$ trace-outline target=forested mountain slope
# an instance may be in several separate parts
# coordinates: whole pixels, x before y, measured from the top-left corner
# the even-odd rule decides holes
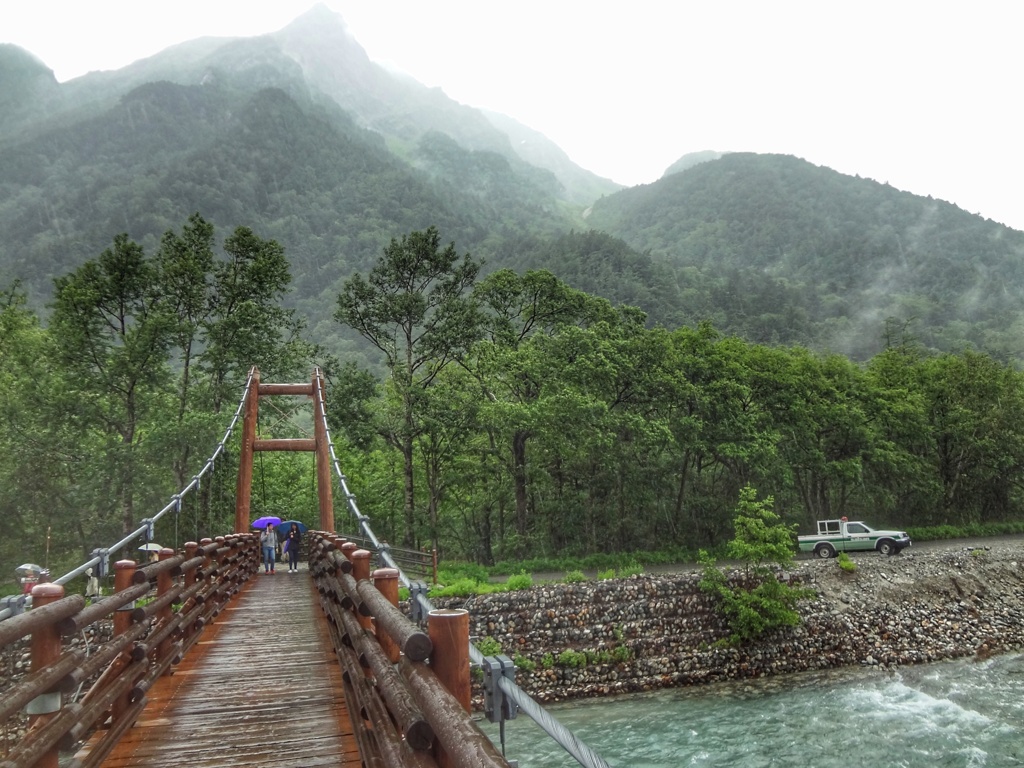
[[[673,327],[711,321],[718,330],[760,343],[805,345],[867,359],[896,336],[912,335],[930,349],[973,347],[1006,359],[1024,359],[1021,313],[1023,234],[937,201],[783,156],[706,152],[682,158],[656,183],[625,190],[575,165],[542,135],[504,116],[481,112],[371,62],[338,15],[319,6],[278,33],[247,39],[200,38],[116,71],[95,73],[59,85],[45,64],[11,45],[0,50],[0,285],[21,281],[36,307],[49,301],[53,279],[95,256],[123,231],[151,251],[164,233],[198,211],[223,232],[241,224],[281,243],[292,265],[293,289],[287,300],[310,320],[318,341],[332,342],[339,329],[328,319],[344,279],[373,265],[390,238],[436,225],[444,239],[484,260],[483,274],[504,267],[546,269],[583,291],[642,308],[651,324]]]
[[[948,203],[907,193],[871,180],[849,177],[791,156],[732,153],[597,201],[586,219],[589,225],[606,231],[679,271],[682,290],[690,290],[694,301],[688,309],[756,340],[808,343],[863,357],[878,350],[887,318],[891,327],[907,327],[929,346],[947,349],[967,342],[1000,355],[1021,358],[1020,331],[1024,324],[1020,299],[1024,292],[1024,234],[967,212]]]

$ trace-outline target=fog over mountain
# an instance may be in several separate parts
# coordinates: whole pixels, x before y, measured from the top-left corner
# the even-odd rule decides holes
[[[346,349],[330,316],[343,280],[370,267],[391,238],[435,224],[445,240],[485,260],[485,268],[548,269],[582,290],[643,308],[652,324],[674,326],[710,321],[719,329],[765,343],[800,344],[865,358],[880,349],[895,326],[933,350],[974,346],[1009,359],[1021,358],[1024,235],[943,202],[823,168],[791,156],[709,150],[679,158],[658,182],[627,189],[574,164],[563,150],[536,131],[507,116],[476,109],[372,62],[338,14],[320,5],[277,33],[253,38],[205,38],[183,43],[117,71],[90,74],[61,84],[35,55],[11,45],[0,46],[0,278],[5,287],[19,280],[36,306],[46,305],[54,278],[97,255],[122,231],[152,251],[163,234],[199,211],[223,235],[241,224],[282,243],[292,265],[294,291],[288,301],[306,315],[316,339]]]

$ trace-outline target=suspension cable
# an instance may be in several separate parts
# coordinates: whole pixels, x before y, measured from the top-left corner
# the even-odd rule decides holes
[[[148,537],[156,522],[169,512],[180,508],[181,498],[190,492],[198,491],[203,476],[212,472],[216,458],[226,451],[226,445],[243,414],[244,406],[251,390],[256,367],[251,367],[240,402],[223,436],[201,470],[193,477],[187,486],[173,496],[171,502],[151,518],[147,519],[136,529],[112,546],[94,550],[94,556],[89,560],[56,579],[52,583],[63,585],[80,575],[84,574],[87,569],[100,565],[107,567],[107,553],[118,551],[139,538]],[[10,606],[0,609],[0,622],[15,615],[16,609]],[[19,605],[25,608],[32,607],[32,595],[18,596]]]
[[[499,676],[497,681],[502,690],[528,716],[585,768],[610,768],[609,764],[565,726],[552,716],[510,678]],[[349,510],[357,522],[362,534],[372,542],[380,557],[389,567],[398,571],[400,581],[407,589],[411,583],[386,547],[382,547],[369,525],[369,518],[359,511],[354,494],[349,490],[345,476],[342,472],[334,448],[327,422],[324,395],[321,386],[321,371],[317,367],[313,377],[315,384],[314,395],[324,422],[323,426],[332,463]],[[470,641],[469,652],[471,660],[478,665],[484,661],[484,655]],[[425,594],[416,593],[416,598],[426,614],[435,609]]]

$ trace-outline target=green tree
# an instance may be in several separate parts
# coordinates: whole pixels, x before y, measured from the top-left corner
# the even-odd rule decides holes
[[[730,558],[742,561],[748,570],[759,571],[768,563],[786,567],[793,562],[795,550],[795,526],[785,526],[773,509],[774,499],[770,496],[758,502],[756,489],[746,486],[741,489],[734,519],[735,535],[728,545],[727,551]]]
[[[514,515],[518,554],[525,554],[530,524],[527,451],[529,442],[534,433],[535,406],[550,370],[540,347],[529,342],[536,335],[550,337],[572,324],[583,326],[601,319],[612,319],[614,313],[609,303],[572,288],[547,271],[531,271],[521,276],[509,270],[501,270],[490,275],[475,288],[474,295],[486,312],[486,339],[477,346],[472,365],[486,400],[495,405],[488,407],[494,444],[506,447],[514,494]]]
[[[194,364],[205,340],[201,332],[211,309],[210,275],[214,261],[214,227],[197,214],[192,214],[180,235],[169,229],[163,236],[157,258],[158,279],[168,304],[168,311],[173,324],[171,332],[178,353],[177,366],[180,370],[177,393],[177,416],[175,423],[181,436],[173,461],[179,485],[184,486],[188,478],[190,457],[193,449],[192,430],[186,422],[199,415],[200,409],[193,408]]]
[[[173,326],[160,298],[154,266],[146,259],[142,248],[128,238],[127,233],[116,236],[112,247],[67,276],[57,278],[50,326],[60,361],[67,371],[69,385],[80,401],[83,427],[94,428],[111,439],[108,471],[113,472],[111,492],[120,511],[122,532],[129,532],[135,525],[136,472],[141,463],[137,452],[142,435],[140,427],[151,411],[159,408],[168,388],[167,348],[171,342]]]
[[[169,230],[164,234],[156,260],[158,286],[171,323],[177,381],[177,416],[159,427],[173,457],[179,488],[185,485],[191,475],[194,449],[208,450],[224,427],[220,414],[224,402],[232,403],[251,366],[259,367],[264,378],[307,376],[320,350],[302,339],[305,324],[281,304],[292,280],[283,248],[276,241],[263,239],[245,227],[238,227],[224,242],[223,255],[217,256],[214,226],[197,213],[190,217],[179,233]],[[227,520],[211,520],[213,484],[207,483],[200,491],[197,528],[209,534],[221,529]],[[224,499],[219,509],[230,507],[230,499]]]
[[[699,587],[719,599],[719,608],[731,631],[729,643],[738,644],[752,640],[771,630],[799,624],[800,618],[795,606],[799,600],[813,595],[813,590],[790,586],[769,564],[784,567],[791,565],[795,553],[793,527],[784,525],[771,508],[774,500],[770,497],[758,502],[756,490],[747,485],[742,489],[734,521],[736,534],[727,547],[728,556],[741,560],[745,568],[745,576],[739,584],[730,584],[708,553],[702,550],[700,556],[703,572]]]
[[[347,280],[338,298],[337,321],[354,329],[382,353],[401,407],[400,418],[386,439],[401,452],[404,464],[404,488],[405,546],[415,546],[417,528],[414,473],[414,445],[421,428],[417,421],[418,399],[448,364],[464,355],[480,334],[480,316],[475,302],[465,295],[475,281],[481,265],[466,254],[459,258],[453,242],[443,249],[437,228],[431,227],[424,232],[416,231],[390,242],[381,259],[366,278],[357,273]]]

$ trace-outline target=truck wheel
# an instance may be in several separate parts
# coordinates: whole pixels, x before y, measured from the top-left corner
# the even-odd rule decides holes
[[[835,556],[836,552],[833,546],[826,543],[822,543],[815,548],[814,553],[819,559],[828,559]]]
[[[888,539],[881,539],[877,545],[877,549],[881,555],[895,555],[897,551],[896,547],[893,541]]]

